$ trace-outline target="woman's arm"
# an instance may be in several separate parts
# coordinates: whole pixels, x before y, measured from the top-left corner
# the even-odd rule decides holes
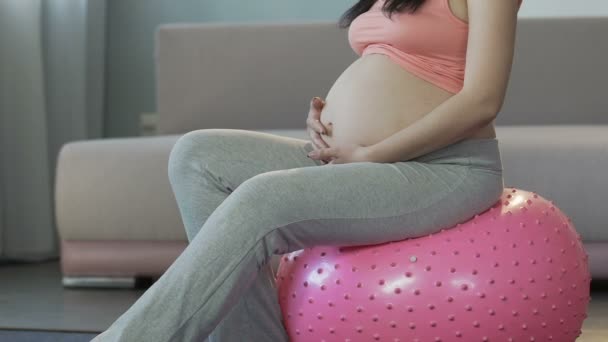
[[[409,160],[444,147],[465,138],[478,129],[490,123],[495,119],[503,104],[510,75],[514,51],[518,5],[518,0],[506,1],[468,0],[468,13],[469,29],[464,82],[462,90],[438,106],[432,111],[411,125],[375,144],[368,147],[371,160],[378,162],[393,162]]]

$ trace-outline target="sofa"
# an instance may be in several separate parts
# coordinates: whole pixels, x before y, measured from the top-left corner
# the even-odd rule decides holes
[[[310,99],[314,96],[324,97],[337,77],[357,57],[348,44],[347,32],[332,21],[301,21],[286,23],[187,23],[162,25],[156,32],[156,97],[159,116],[156,135],[148,136],[72,141],[63,145],[58,156],[55,184],[55,216],[61,243],[61,268],[64,286],[132,287],[140,279],[153,279],[161,276],[187,245],[186,233],[167,176],[168,155],[180,135],[196,129],[225,128],[255,130],[308,140],[305,123]],[[507,96],[495,123],[503,162],[505,185],[533,191],[551,200],[572,219],[587,249],[593,279],[608,278],[608,207],[605,202],[608,191],[608,68],[604,65],[608,54],[608,17],[567,17],[543,18],[527,17],[519,19],[514,61]],[[276,272],[278,254],[271,261]]]

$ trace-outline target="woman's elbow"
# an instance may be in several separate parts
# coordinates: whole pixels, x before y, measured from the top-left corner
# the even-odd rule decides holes
[[[465,93],[472,106],[474,111],[485,121],[491,121],[495,119],[501,109],[503,105],[504,100],[504,96],[497,94],[485,91],[469,91]]]

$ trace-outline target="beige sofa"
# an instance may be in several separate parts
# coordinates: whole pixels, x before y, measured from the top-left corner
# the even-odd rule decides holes
[[[138,277],[156,278],[162,274],[187,245],[186,235],[167,177],[168,156],[175,141],[185,132],[205,128],[232,128],[257,130],[306,139],[305,120],[311,96],[325,96],[336,77],[357,57],[348,45],[347,33],[333,22],[297,22],[293,23],[201,24],[175,24],[162,26],[157,33],[157,96],[160,121],[158,136],[76,141],[64,145],[59,155],[56,183],[56,216],[61,242],[61,264],[65,286],[132,286]],[[552,200],[572,218],[587,247],[594,278],[608,278],[608,236],[606,194],[608,189],[608,95],[606,86],[608,71],[606,67],[608,18],[520,18],[515,58],[507,98],[496,122],[503,160],[505,185],[534,191]],[[271,261],[276,268],[278,256]]]

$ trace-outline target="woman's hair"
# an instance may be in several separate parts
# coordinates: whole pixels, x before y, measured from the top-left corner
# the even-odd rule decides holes
[[[386,1],[382,8],[383,12],[388,13],[389,19],[393,13],[398,12],[409,11],[413,14],[426,0],[386,0]],[[339,20],[339,28],[345,28],[349,27],[353,20],[361,14],[367,12],[374,4],[377,0],[360,0],[344,13]]]

